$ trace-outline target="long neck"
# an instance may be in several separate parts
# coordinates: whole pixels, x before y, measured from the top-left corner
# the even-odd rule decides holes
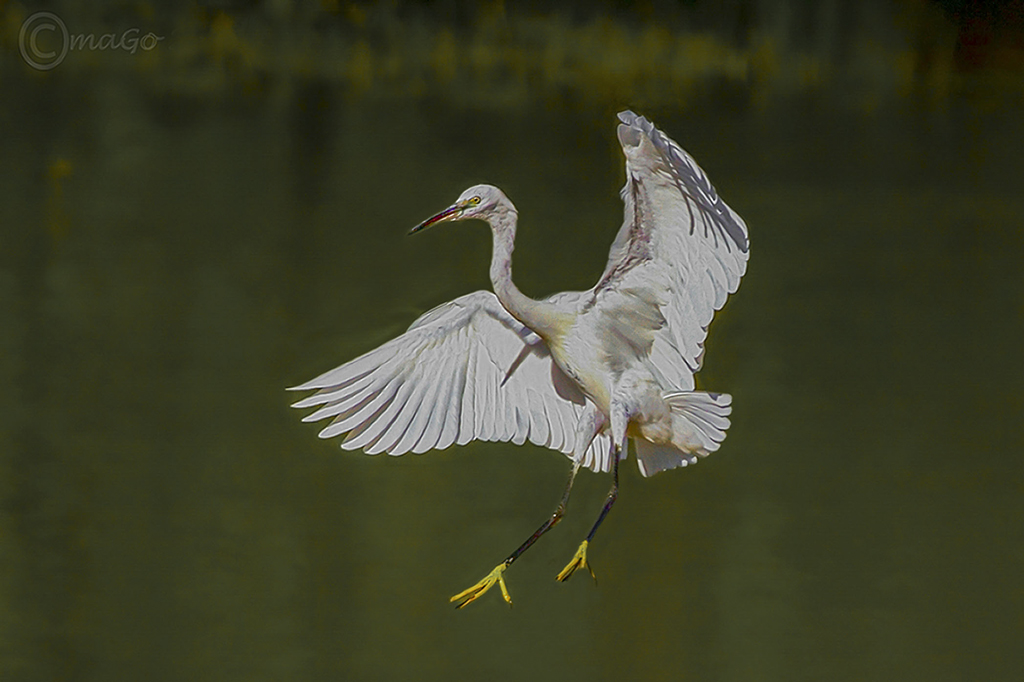
[[[490,276],[494,291],[500,303],[515,318],[547,340],[557,333],[562,315],[549,303],[532,299],[523,294],[513,282],[511,276],[511,261],[516,230],[517,213],[513,210],[494,213],[488,218],[493,234],[493,246]]]

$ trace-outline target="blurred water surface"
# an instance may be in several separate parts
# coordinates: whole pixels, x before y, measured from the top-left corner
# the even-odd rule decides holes
[[[734,422],[722,451],[695,467],[643,480],[630,460],[618,503],[591,548],[598,586],[582,575],[562,586],[553,579],[597,514],[609,481],[582,475],[565,520],[506,574],[516,606],[510,611],[495,593],[456,613],[446,599],[482,576],[551,513],[569,465],[565,457],[530,446],[480,443],[401,459],[342,452],[300,421],[283,389],[378,345],[435,304],[488,285],[489,234],[483,224],[459,223],[407,238],[405,232],[477,181],[501,185],[521,212],[513,276],[528,295],[589,287],[600,274],[620,218],[621,155],[614,137],[614,108],[539,103],[507,109],[453,103],[443,97],[367,98],[317,78],[296,81],[274,101],[164,99],[113,74],[90,82],[25,80],[4,108],[0,174],[0,376],[0,674],[11,680],[512,679],[1014,679],[1024,665],[1023,363],[1024,288],[1023,126],[1019,108],[964,97],[937,107],[905,101],[863,112],[804,97],[764,109],[719,97],[708,107],[634,106],[688,149],[751,228],[752,259],[742,286],[713,324],[700,386],[734,394]]]

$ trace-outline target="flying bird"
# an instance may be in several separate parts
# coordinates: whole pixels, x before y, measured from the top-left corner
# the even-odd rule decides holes
[[[505,194],[493,185],[476,185],[464,191],[452,205],[411,229],[414,233],[444,222],[477,219],[489,224],[494,239],[490,273],[493,291],[476,291],[424,313],[404,334],[365,354],[290,390],[317,392],[293,404],[298,408],[319,407],[302,421],[332,420],[319,434],[322,439],[347,434],[340,447],[394,455],[440,449],[474,440],[526,442],[560,451],[572,461],[567,484],[555,511],[536,532],[478,583],[451,598],[459,609],[498,584],[507,603],[512,603],[503,575],[507,568],[563,516],[579,468],[612,473],[612,485],[597,521],[557,580],[564,581],[580,568],[588,568],[587,547],[618,496],[618,463],[628,455],[628,440],[632,440],[642,476],[692,464],[720,447],[730,423],[731,396],[695,390],[694,375],[702,366],[703,346],[713,315],[737,289],[750,253],[746,223],[721,198],[694,159],[645,118],[627,110],[619,114],[618,137],[625,156],[624,221],[612,245],[607,265],[595,286],[586,291],[558,293],[539,301],[525,296],[511,280],[511,260],[519,213]]]

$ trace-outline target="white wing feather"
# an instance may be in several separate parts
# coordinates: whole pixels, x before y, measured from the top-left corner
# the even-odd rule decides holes
[[[321,439],[348,433],[341,447],[395,455],[465,444],[474,439],[531,443],[571,454],[585,398],[579,388],[555,365],[543,340],[507,313],[492,292],[478,291],[443,305],[421,316],[405,334],[292,390],[318,390],[293,407],[320,407],[302,421],[333,420],[320,433]],[[695,160],[645,118],[628,111],[619,114],[618,134],[626,159],[625,220],[613,243],[605,271],[597,285],[589,292],[565,292],[548,299],[581,314],[594,311],[602,322],[601,335],[617,349],[630,348],[657,372],[665,387],[677,391],[693,390],[693,373],[700,369],[708,325],[745,274],[750,238],[743,220],[721,199]],[[583,465],[596,470],[610,470],[611,444],[607,432],[597,436],[584,456]]]
[[[584,405],[584,394],[554,365],[547,348],[538,336],[509,315],[491,292],[478,291],[433,309],[416,320],[404,334],[367,353],[291,390],[318,390],[314,394],[295,403],[294,408],[319,407],[302,421],[333,420],[320,433],[321,439],[348,433],[341,446],[346,449],[361,449],[370,454],[385,452],[394,455],[438,449],[475,440],[530,442],[568,454],[573,450],[575,427]],[[585,464],[599,470],[608,466],[611,439],[603,433],[596,438],[586,454]]]
[[[626,183],[621,193],[625,206],[625,220],[613,243],[606,268],[589,305],[612,308],[621,291],[647,291],[646,300],[654,301],[665,321],[653,331],[653,343],[649,349],[651,362],[674,390],[686,390],[694,388],[692,374],[701,367],[704,342],[713,314],[723,306],[728,294],[735,292],[746,269],[749,251],[749,235],[744,221],[721,199],[702,170],[686,152],[643,117],[628,111],[619,114],[618,136],[626,158]]]

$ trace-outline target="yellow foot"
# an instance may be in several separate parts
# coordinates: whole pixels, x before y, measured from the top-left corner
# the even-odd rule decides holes
[[[498,583],[504,598],[507,603],[511,606],[512,602],[503,577],[503,573],[508,566],[505,562],[495,567],[486,577],[476,584],[460,593],[450,598],[450,602],[456,602],[456,608],[461,608],[472,602],[485,593],[496,583]]]
[[[569,579],[575,571],[581,568],[586,568],[596,583],[596,576],[587,561],[586,555],[589,542],[585,539],[577,550],[573,558],[569,563],[557,576],[557,580],[563,582]]]

